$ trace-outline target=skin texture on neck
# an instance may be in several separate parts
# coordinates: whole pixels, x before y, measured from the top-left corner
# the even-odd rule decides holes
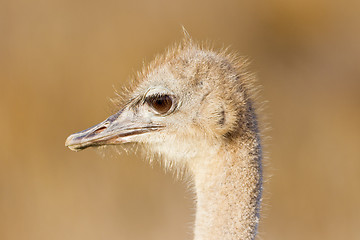
[[[195,226],[195,240],[249,240],[254,239],[257,231],[257,227],[259,220],[259,212],[261,197],[262,172],[261,165],[261,151],[258,138],[242,143],[240,149],[232,149],[226,146],[218,152],[216,156],[211,156],[201,164],[197,165],[196,174],[194,178],[197,197],[197,210]]]

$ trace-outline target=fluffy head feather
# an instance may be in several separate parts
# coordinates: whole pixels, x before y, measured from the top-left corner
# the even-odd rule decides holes
[[[188,36],[182,43],[168,49],[165,54],[156,57],[149,65],[139,72],[128,93],[127,99],[135,99],[151,91],[151,94],[170,94],[176,99],[177,105],[175,110],[161,119],[162,124],[167,125],[163,130],[144,137],[139,142],[144,144],[151,152],[164,157],[167,162],[166,166],[173,166],[186,165],[209,154],[209,147],[215,151],[223,145],[240,138],[245,139],[258,130],[253,108],[254,91],[255,87],[253,75],[247,72],[248,63],[247,59],[228,52],[226,50],[216,51],[195,43]]]

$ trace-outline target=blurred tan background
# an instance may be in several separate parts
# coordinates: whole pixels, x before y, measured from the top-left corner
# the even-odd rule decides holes
[[[157,165],[151,166],[139,156],[131,153],[119,155],[110,150],[101,155],[93,150],[74,153],[64,147],[64,141],[69,134],[86,128],[106,118],[112,111],[107,97],[114,97],[113,86],[121,88],[132,74],[155,55],[182,38],[181,25],[185,26],[195,40],[212,40],[218,47],[231,45],[231,49],[252,59],[252,70],[256,72],[263,89],[262,95],[268,102],[265,112],[272,129],[269,133],[272,138],[265,150],[269,153],[269,163],[264,172],[272,177],[266,186],[265,204],[259,239],[275,240],[302,239],[360,239],[360,10],[359,1],[270,0],[250,1],[176,1],[154,0],[150,1],[10,0],[1,0],[0,5],[0,81],[0,240],[77,240],[82,239],[177,240],[192,239],[192,226],[194,210],[193,195],[182,182],[176,182]]]

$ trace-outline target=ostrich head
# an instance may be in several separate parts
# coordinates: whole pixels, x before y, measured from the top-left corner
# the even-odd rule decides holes
[[[201,48],[188,39],[184,44],[173,48],[164,55],[157,58],[145,69],[138,75],[137,84],[128,94],[127,101],[116,113],[100,123],[86,130],[74,134],[68,137],[66,144],[70,149],[76,151],[95,146],[130,143],[141,143],[153,153],[159,154],[172,164],[193,165],[197,160],[216,152],[223,146],[236,139],[247,136],[256,130],[256,122],[249,99],[250,91],[247,86],[251,84],[252,78],[246,71],[246,60],[229,55],[225,51],[217,52]]]

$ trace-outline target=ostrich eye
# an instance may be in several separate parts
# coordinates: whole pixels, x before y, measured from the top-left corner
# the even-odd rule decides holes
[[[171,108],[173,104],[172,98],[168,95],[159,95],[157,96],[152,96],[150,97],[146,100],[149,105],[159,114],[166,114]]]

